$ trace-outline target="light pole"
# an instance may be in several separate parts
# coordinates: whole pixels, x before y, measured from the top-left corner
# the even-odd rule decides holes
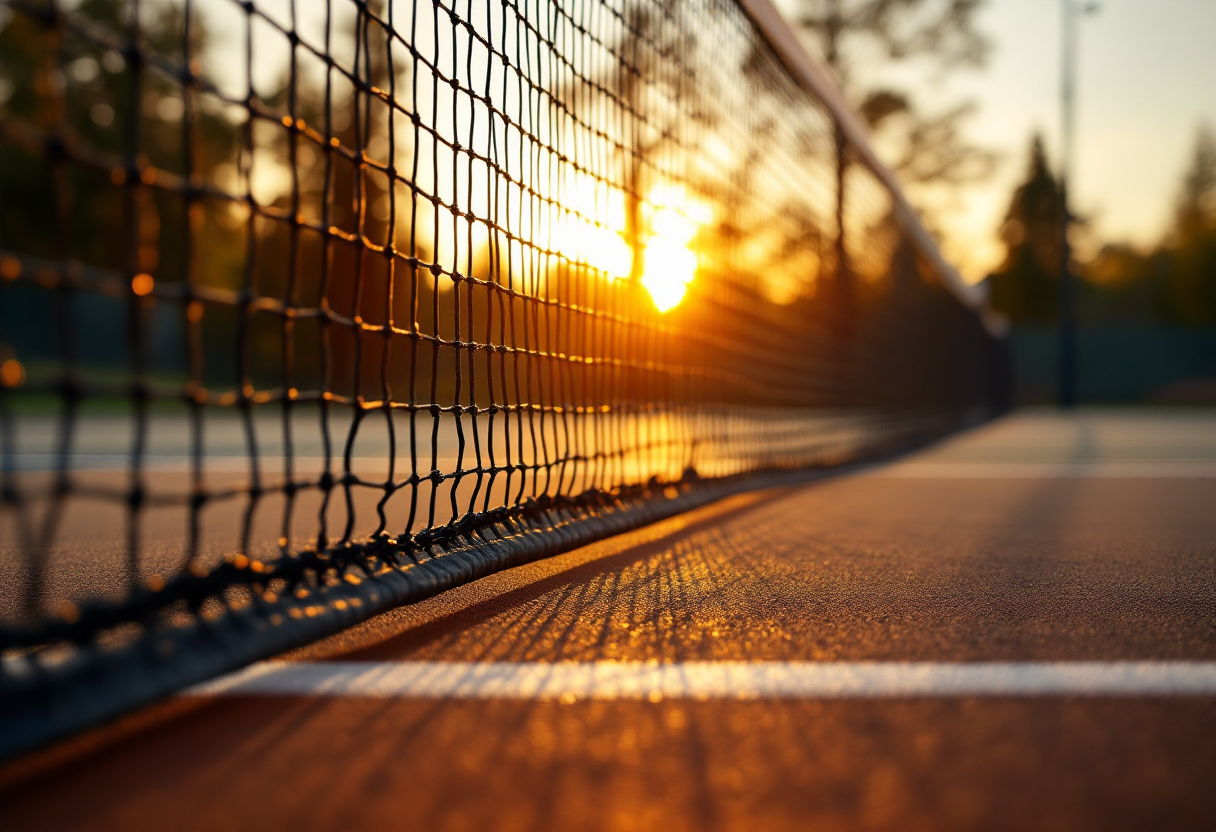
[[[1072,218],[1069,205],[1068,190],[1072,161],[1074,134],[1077,21],[1080,14],[1094,14],[1099,8],[1097,3],[1078,4],[1077,0],[1062,0],[1063,19],[1062,24],[1061,138],[1061,155],[1059,179],[1061,255],[1060,270],[1059,329],[1059,405],[1065,409],[1074,407],[1077,402],[1077,372],[1075,283],[1071,268],[1071,255],[1069,232]]]

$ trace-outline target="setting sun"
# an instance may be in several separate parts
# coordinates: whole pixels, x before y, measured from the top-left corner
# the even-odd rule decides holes
[[[696,255],[685,246],[666,240],[654,240],[645,248],[646,269],[641,280],[659,311],[666,312],[672,309],[682,301],[695,274],[697,263]]]
[[[642,242],[640,260],[640,281],[661,313],[670,311],[683,300],[698,268],[698,256],[691,248],[698,230],[709,221],[709,207],[689,198],[683,186],[660,185],[651,189],[641,208]],[[564,256],[595,269],[609,280],[625,280],[633,273],[633,252],[627,240],[625,202],[621,193],[584,182],[564,193],[565,201],[582,207],[580,211],[567,213],[560,222],[558,231]]]
[[[701,223],[707,219],[708,207],[692,202],[687,196],[682,186],[658,186],[652,190],[645,205],[646,223],[648,237],[643,250],[643,266],[641,282],[650,294],[659,312],[669,312],[682,301],[698,267],[698,257],[690,247]]]

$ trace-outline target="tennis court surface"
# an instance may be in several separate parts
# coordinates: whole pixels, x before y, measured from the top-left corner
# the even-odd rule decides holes
[[[1216,748],[1216,414],[1199,410],[1016,414],[907,457],[811,484],[747,493],[575,551],[496,574],[420,603],[384,614],[338,635],[7,765],[0,814],[5,829],[784,829],[1203,829],[1216,823],[1210,791]]]

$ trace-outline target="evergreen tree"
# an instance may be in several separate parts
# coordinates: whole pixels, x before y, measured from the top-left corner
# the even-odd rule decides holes
[[[1216,325],[1216,136],[1208,127],[1201,127],[1198,133],[1194,154],[1178,198],[1174,225],[1162,248],[1168,253],[1170,263],[1165,288],[1166,304],[1169,316],[1179,323],[1191,325]]]
[[[886,80],[862,71],[862,67],[932,65],[939,71],[982,66],[991,46],[974,25],[983,0],[799,0],[797,21],[812,37],[820,53],[836,75],[846,97],[857,108],[879,141],[879,151],[886,150],[885,160],[915,196],[925,185],[944,185],[956,187],[988,176],[996,160],[992,153],[967,142],[961,133],[964,121],[975,110],[972,102],[962,101],[937,113],[928,112],[907,89],[894,87]]]
[[[1060,258],[1060,242],[1061,202],[1059,185],[1049,166],[1041,137],[1037,136],[1032,141],[1029,167],[1025,181],[1015,191],[1000,232],[1007,253],[1001,268],[989,278],[991,306],[1013,321],[1046,323],[1055,320],[1058,309],[1058,277]]]

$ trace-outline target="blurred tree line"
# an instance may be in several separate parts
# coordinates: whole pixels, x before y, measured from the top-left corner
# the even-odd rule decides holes
[[[1082,323],[1099,324],[1145,323],[1181,326],[1216,326],[1216,135],[1206,126],[1198,130],[1193,154],[1177,196],[1172,223],[1159,242],[1146,251],[1124,243],[1106,243],[1090,261],[1073,265],[1078,281],[1079,313]],[[1058,181],[1051,171],[1040,137],[1032,141],[1029,166],[1025,180],[1015,191],[1000,232],[1007,253],[1003,264],[988,278],[991,305],[1015,324],[1047,324],[1055,321],[1058,312],[1061,204]]]
[[[414,244],[402,195],[391,201],[389,109],[373,91],[401,87],[409,73],[388,65],[385,29],[367,21],[384,10],[378,0],[335,22],[333,36],[353,54],[349,70],[305,73],[293,64],[267,85],[248,79],[248,98],[240,103],[210,87],[203,65],[214,58],[208,21],[169,3],[132,4],[123,0],[82,0],[59,27],[23,10],[8,10],[0,24],[0,248],[42,260],[46,279],[9,285],[0,308],[0,339],[32,368],[64,362],[116,372],[139,364],[168,380],[189,372],[203,387],[220,392],[279,384],[285,389],[331,389],[373,396],[380,391],[381,340],[361,334],[349,321],[383,323],[390,315],[402,327],[433,311],[436,282],[428,273],[411,299],[384,306],[391,265],[383,252],[393,237]],[[139,273],[153,277],[157,295],[136,300],[124,282]],[[51,276],[69,262],[93,269],[85,283]],[[409,150],[397,151],[396,164],[408,168]],[[424,240],[412,250],[429,258]],[[381,142],[375,159],[363,153]]]

